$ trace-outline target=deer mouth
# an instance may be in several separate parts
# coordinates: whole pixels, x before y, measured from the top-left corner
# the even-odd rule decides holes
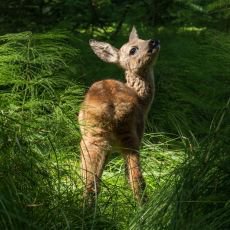
[[[149,44],[149,48],[148,52],[149,54],[153,54],[154,53],[160,49],[160,41],[158,40],[150,40]]]

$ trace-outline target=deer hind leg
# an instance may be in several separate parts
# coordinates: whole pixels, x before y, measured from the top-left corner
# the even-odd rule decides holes
[[[145,186],[145,181],[143,177],[141,169],[140,164],[139,154],[135,152],[131,152],[125,154],[126,161],[128,173],[129,181],[131,187],[134,195],[138,202],[141,203],[144,201],[145,201],[146,197],[144,194]]]
[[[129,182],[132,189],[134,195],[138,202],[141,203],[145,201],[146,197],[144,193],[145,187],[145,181],[142,174],[140,163],[140,158],[138,148],[139,150],[139,143],[138,139],[134,136],[128,136],[130,137],[126,137],[123,141],[123,146],[122,150],[126,163],[126,169],[128,173]]]
[[[105,164],[109,149],[109,145],[108,141],[101,137],[83,137],[80,144],[81,148],[81,167],[83,182],[85,187],[84,192],[84,196],[88,203],[90,204],[94,203],[95,200],[99,192],[99,185],[103,170]]]

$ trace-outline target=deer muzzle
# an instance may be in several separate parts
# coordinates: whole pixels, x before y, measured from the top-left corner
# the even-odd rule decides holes
[[[149,48],[148,53],[153,53],[153,50],[161,48],[160,47],[160,40],[150,40],[149,43]]]

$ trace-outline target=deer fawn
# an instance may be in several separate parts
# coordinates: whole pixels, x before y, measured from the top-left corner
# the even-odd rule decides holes
[[[91,203],[95,198],[99,191],[99,184],[107,157],[111,151],[115,148],[121,152],[125,159],[128,171],[129,181],[135,197],[140,202],[142,201],[145,185],[140,166],[140,157],[139,150],[144,131],[144,126],[145,120],[154,97],[155,89],[154,83],[153,66],[160,48],[160,42],[157,40],[140,40],[134,26],[129,37],[129,42],[123,45],[119,50],[107,43],[93,40],[90,40],[90,45],[96,55],[105,62],[114,63],[125,70],[126,83],[111,79],[99,81],[93,84],[89,89],[82,104],[79,116],[79,121],[82,135],[82,139],[80,144],[81,150],[81,165],[83,180],[85,184],[85,196]]]

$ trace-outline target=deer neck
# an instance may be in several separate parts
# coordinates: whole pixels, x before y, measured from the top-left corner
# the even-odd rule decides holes
[[[134,90],[137,94],[141,102],[144,106],[148,110],[153,100],[155,92],[154,75],[153,70],[152,68],[142,73],[138,73],[130,71],[126,71],[125,75],[126,79],[126,85]]]

